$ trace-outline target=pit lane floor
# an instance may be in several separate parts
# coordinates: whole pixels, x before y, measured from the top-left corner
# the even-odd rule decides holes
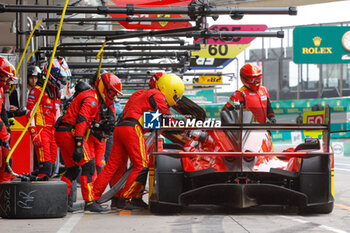
[[[211,207],[195,206],[185,208],[180,214],[167,216],[158,216],[151,214],[148,210],[142,211],[116,211],[105,214],[88,214],[82,213],[68,214],[65,218],[53,219],[27,219],[23,220],[5,219],[0,219],[0,233],[13,233],[17,232],[40,233],[72,233],[129,232],[180,232],[189,233],[206,232],[210,233],[215,232],[233,232],[237,233],[256,232],[335,232],[339,233],[346,232],[350,232],[350,188],[349,184],[350,174],[350,157],[335,157],[335,185],[336,201],[335,207],[332,213],[327,215],[312,215],[302,216],[297,214],[295,209],[291,209],[280,207],[263,207],[227,212],[226,210],[216,207]]]

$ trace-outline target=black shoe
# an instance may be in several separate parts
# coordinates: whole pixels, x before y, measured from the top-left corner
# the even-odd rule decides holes
[[[122,209],[124,208],[126,204],[125,199],[122,199],[114,197],[111,200],[111,210]]]
[[[148,209],[148,205],[144,202],[142,198],[132,198],[131,203],[135,206],[140,207],[146,209]]]
[[[73,205],[69,206],[71,205],[68,205],[67,212],[72,213],[76,213],[84,211],[84,206],[85,206],[84,202],[80,202],[82,203],[73,203]]]
[[[135,200],[134,202],[130,200],[126,199],[125,198],[126,204],[123,209],[124,210],[142,210],[146,209],[142,206],[140,206],[140,203],[135,203]]]
[[[95,201],[91,201],[89,202],[85,202],[84,212],[85,211],[87,213],[108,213],[109,211],[109,209],[104,208],[99,204]]]

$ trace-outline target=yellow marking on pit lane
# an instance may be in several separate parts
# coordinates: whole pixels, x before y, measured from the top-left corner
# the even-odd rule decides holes
[[[121,210],[119,213],[120,216],[131,216],[131,211],[129,210]]]
[[[343,209],[350,210],[350,206],[345,205],[341,204],[333,204],[336,206]]]

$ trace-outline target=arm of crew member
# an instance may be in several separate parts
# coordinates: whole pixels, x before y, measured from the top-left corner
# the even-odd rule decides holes
[[[87,98],[82,101],[81,106],[78,116],[76,120],[75,131],[75,136],[84,136],[88,129],[90,127],[93,120],[96,116],[98,112],[99,108],[98,107],[98,100],[93,97],[89,97]]]

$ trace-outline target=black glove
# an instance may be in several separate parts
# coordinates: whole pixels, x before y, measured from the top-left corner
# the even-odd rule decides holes
[[[75,162],[79,162],[84,156],[83,147],[83,137],[75,137],[75,149],[73,155],[73,159]]]
[[[269,120],[271,124],[276,124],[276,121],[275,116],[271,116],[270,115]]]
[[[27,110],[26,107],[23,106],[17,109],[13,110],[11,110],[7,111],[8,118],[17,117],[18,117],[26,115]]]

